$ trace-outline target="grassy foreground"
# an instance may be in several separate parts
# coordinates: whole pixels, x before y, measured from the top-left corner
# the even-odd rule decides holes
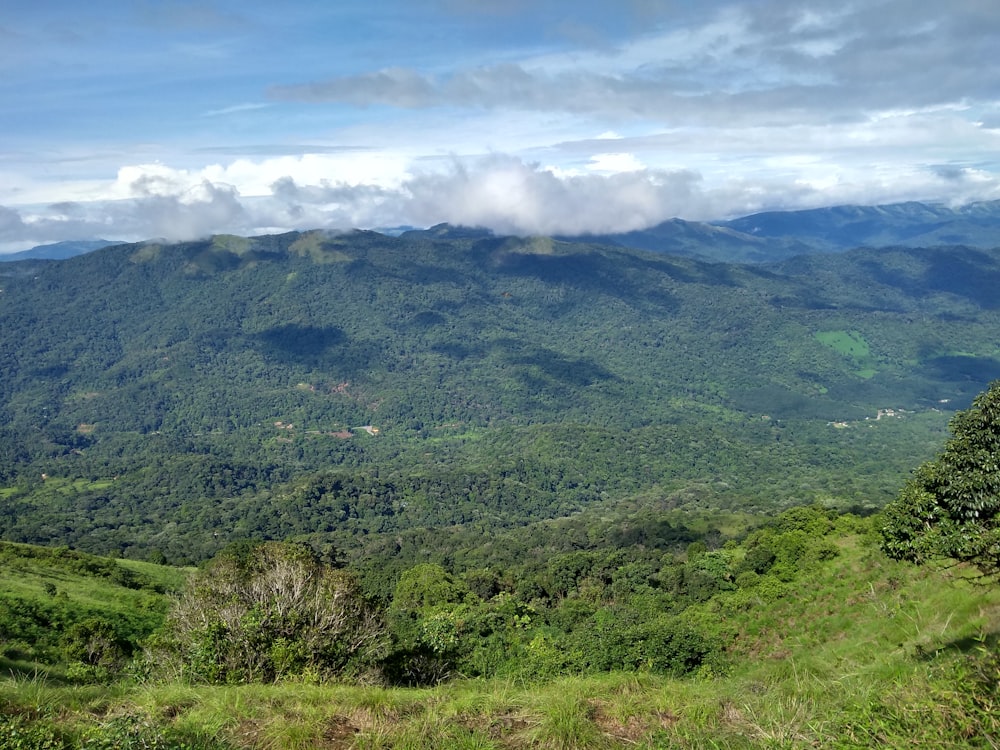
[[[890,562],[860,535],[839,539],[840,555],[823,563],[809,581],[773,598],[753,588],[727,592],[702,606],[706,621],[724,621],[734,636],[727,673],[672,679],[640,672],[534,681],[528,676],[494,680],[455,680],[427,690],[294,682],[272,685],[199,686],[155,683],[71,686],[38,676],[12,675],[0,680],[0,748],[176,748],[230,750],[241,748],[611,748],[1000,747],[1000,660],[996,651],[1000,626],[1000,593],[939,572]]]

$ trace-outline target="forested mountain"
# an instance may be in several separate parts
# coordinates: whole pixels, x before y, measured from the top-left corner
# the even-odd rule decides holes
[[[810,252],[826,251],[826,247],[818,248],[809,242],[801,241],[793,236],[759,237],[750,232],[725,226],[674,218],[645,229],[621,233],[561,238],[567,241],[601,244],[695,258],[706,261],[740,263],[772,262]]]
[[[753,266],[726,265],[597,245],[441,228],[394,237],[371,232],[289,234],[251,238],[221,236],[198,243],[119,245],[61,261],[23,261],[5,265],[0,276],[0,419],[0,536],[16,541],[62,543],[139,558],[164,552],[170,560],[202,560],[233,538],[306,538],[347,547],[422,528],[465,524],[488,530],[610,505],[771,509],[818,500],[837,504],[877,506],[887,501],[909,469],[937,447],[951,409],[962,408],[999,372],[1000,251],[961,248],[862,250]]]
[[[920,247],[961,244],[979,247],[995,247],[1000,228],[1000,201],[984,201],[953,208],[941,204],[914,202],[876,206],[843,206],[795,211],[781,211],[760,213],[725,222],[721,226],[762,239],[798,241],[820,251],[837,251],[863,246],[875,247],[892,246]]]
[[[814,209],[757,213],[727,221],[703,222],[674,218],[645,229],[619,233],[558,237],[565,242],[614,246],[694,258],[711,262],[744,263],[778,262],[802,254],[840,252],[858,247],[921,247],[961,245],[988,249],[997,246],[1000,235],[1000,201],[984,201],[953,208],[941,204],[914,202],[876,206],[845,205]],[[0,261],[65,259],[121,242],[106,240],[81,240],[42,245],[20,252],[0,255]],[[404,235],[411,240],[485,239],[495,237],[491,230],[441,224],[427,229],[404,227],[378,231],[391,236]]]
[[[940,204],[913,202],[875,206],[848,205],[804,210],[763,212],[727,221],[705,223],[673,219],[649,228],[625,233],[565,239],[572,241],[587,241],[686,256],[712,261],[746,263],[775,262],[802,254],[839,252],[859,247],[926,247],[944,245],[964,245],[983,248],[996,247],[1000,234],[1000,202],[992,201],[951,208]]]

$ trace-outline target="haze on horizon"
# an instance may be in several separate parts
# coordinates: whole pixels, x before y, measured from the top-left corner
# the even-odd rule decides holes
[[[924,200],[957,204],[1000,197],[1000,5],[986,0],[869,0],[865,2],[628,0],[403,0],[267,3],[260,0],[190,2],[10,1],[0,9],[0,253],[66,239],[186,239],[217,233],[257,234],[288,229],[413,226],[450,222],[524,234],[574,234],[639,230],[675,216],[695,220],[727,218],[763,210]]]

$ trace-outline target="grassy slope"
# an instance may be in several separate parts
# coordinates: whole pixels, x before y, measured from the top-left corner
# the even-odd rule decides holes
[[[995,747],[1000,740],[995,675],[983,674],[975,697],[971,694],[981,648],[994,651],[1000,624],[1000,592],[930,571],[888,561],[859,534],[839,537],[840,556],[821,564],[807,580],[793,581],[781,590],[741,589],[707,603],[700,614],[709,622],[723,621],[736,637],[729,673],[676,680],[639,673],[567,678],[534,684],[527,680],[457,681],[427,690],[292,683],[269,686],[194,687],[168,684],[108,687],[53,687],[40,680],[21,677],[0,682],[0,707],[45,719],[34,727],[79,743],[80,738],[114,738],[117,746],[223,748],[361,748],[868,747],[872,746]]]
[[[152,632],[161,625],[167,606],[164,592],[180,590],[187,575],[187,570],[134,561],[111,561],[62,548],[49,549],[0,541],[0,643],[6,656],[0,655],[0,672],[14,674],[42,674],[58,680],[65,675],[56,658],[60,636],[75,624],[95,617],[114,623],[121,634],[136,637]]]

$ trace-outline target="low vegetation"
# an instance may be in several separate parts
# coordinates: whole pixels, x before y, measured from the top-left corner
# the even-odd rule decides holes
[[[1000,627],[999,592],[969,582],[959,570],[920,569],[888,559],[879,549],[878,520],[836,515],[817,509],[797,509],[723,549],[704,551],[697,545],[683,555],[706,571],[714,554],[727,563],[730,585],[684,607],[669,618],[714,644],[712,655],[678,669],[654,659],[615,663],[630,651],[627,635],[636,626],[603,618],[582,618],[585,636],[576,638],[554,624],[589,600],[592,612],[615,582],[596,592],[593,582],[574,588],[546,611],[536,602],[533,622],[510,606],[510,595],[496,594],[488,601],[473,597],[456,576],[433,577],[425,567],[401,578],[383,626],[391,638],[382,651],[370,651],[350,670],[341,661],[327,671],[305,663],[292,674],[188,671],[160,673],[164,639],[141,636],[146,656],[136,656],[115,681],[97,685],[67,667],[32,670],[24,663],[0,683],[0,748],[382,748],[869,747],[874,746],[995,747],[1000,738],[997,637]],[[492,650],[480,632],[441,626],[505,609],[510,617],[505,638],[521,647]],[[403,673],[391,666],[420,652],[438,660],[432,687],[393,686]],[[782,557],[795,545],[810,550],[803,565]],[[273,633],[264,654],[292,643]],[[765,573],[755,572],[769,556],[762,548],[778,552]],[[191,596],[204,584],[204,573],[188,585]],[[183,598],[171,605],[181,613],[187,608]],[[64,663],[77,653],[66,649],[59,657]],[[649,594],[632,594],[633,606]],[[191,650],[176,652],[183,662]]]

